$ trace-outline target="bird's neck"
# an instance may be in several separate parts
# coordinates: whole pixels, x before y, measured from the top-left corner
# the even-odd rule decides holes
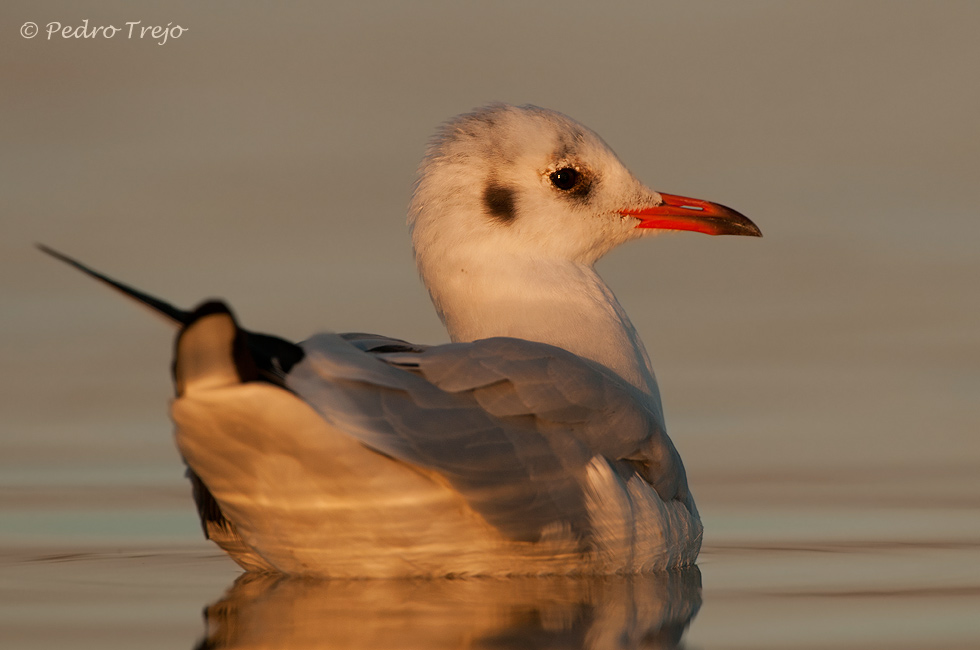
[[[634,327],[616,298],[591,265],[563,260],[532,260],[504,253],[487,254],[476,256],[452,256],[435,265],[419,259],[420,270],[437,309],[453,341],[463,342],[498,336],[521,338],[554,345],[604,365],[644,392],[659,399],[657,386],[647,353]]]

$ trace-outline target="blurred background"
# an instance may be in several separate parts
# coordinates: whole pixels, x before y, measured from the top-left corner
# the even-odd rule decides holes
[[[725,559],[745,547],[943,545],[976,558],[980,529],[980,294],[980,83],[980,5],[972,2],[493,2],[178,2],[143,4],[87,1],[7,2],[0,9],[0,363],[0,544],[13,559],[26,549],[72,549],[114,543],[185,544],[204,549],[166,418],[172,333],[167,325],[33,248],[41,241],[182,307],[216,295],[228,299],[245,326],[298,340],[320,330],[373,331],[431,344],[447,340],[414,270],[405,219],[416,168],[430,134],[442,120],[492,101],[536,104],[564,112],[601,134],[636,176],[655,189],[729,204],[760,224],[764,239],[712,238],[685,232],[636,243],[611,254],[598,266],[643,335],[659,378],[670,433],[685,460],[706,526],[703,570],[706,594],[773,579]],[[78,26],[182,26],[178,39],[46,37],[47,23]],[[972,590],[975,608],[980,576],[959,555],[931,565],[924,580]],[[713,609],[708,597],[691,639],[711,642]],[[826,578],[822,567],[799,579],[811,586]],[[29,20],[41,28],[30,40],[19,32]]]

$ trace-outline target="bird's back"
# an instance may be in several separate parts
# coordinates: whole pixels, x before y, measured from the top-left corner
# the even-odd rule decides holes
[[[702,531],[680,467],[673,496],[663,501],[635,464],[616,460],[617,448],[651,445],[641,407],[630,413],[631,390],[611,375],[600,373],[573,357],[537,344],[503,339],[475,344],[421,348],[390,343],[372,344],[381,353],[364,352],[364,337],[351,342],[338,335],[320,335],[303,345],[305,357],[288,375],[288,390],[262,381],[187,380],[185,393],[172,404],[178,445],[188,465],[205,483],[239,538],[224,545],[242,564],[289,573],[353,577],[635,572],[694,562]],[[197,338],[215,349],[215,337],[231,331],[214,316],[191,325],[178,348],[177,366],[200,353],[190,347]],[[229,355],[226,366],[207,365],[210,377],[230,377],[236,361]],[[622,427],[617,443],[588,424]],[[564,382],[533,382],[556,371],[564,375]],[[609,412],[594,409],[596,385]],[[523,372],[528,379],[515,390],[513,381]],[[196,337],[195,328],[221,331]],[[581,390],[583,380],[594,390]]]

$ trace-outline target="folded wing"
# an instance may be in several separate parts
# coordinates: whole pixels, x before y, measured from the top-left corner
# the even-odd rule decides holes
[[[328,422],[378,452],[441,474],[486,520],[514,540],[536,541],[544,529],[555,524],[566,526],[585,539],[591,533],[586,506],[587,466],[596,455],[605,458],[625,480],[638,473],[666,500],[688,497],[683,465],[664,431],[658,402],[600,366],[552,346],[517,339],[497,338],[428,348],[368,335],[320,334],[302,344],[304,357],[286,377],[286,386],[315,408]]]

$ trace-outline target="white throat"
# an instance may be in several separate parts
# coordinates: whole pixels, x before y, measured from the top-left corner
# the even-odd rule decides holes
[[[604,365],[644,392],[659,399],[658,389],[647,353],[634,327],[612,292],[591,265],[567,260],[533,259],[514,253],[484,249],[475,255],[447,255],[438,260],[420,258],[419,267],[436,307],[453,341],[463,342],[498,336],[515,337],[554,345]]]

